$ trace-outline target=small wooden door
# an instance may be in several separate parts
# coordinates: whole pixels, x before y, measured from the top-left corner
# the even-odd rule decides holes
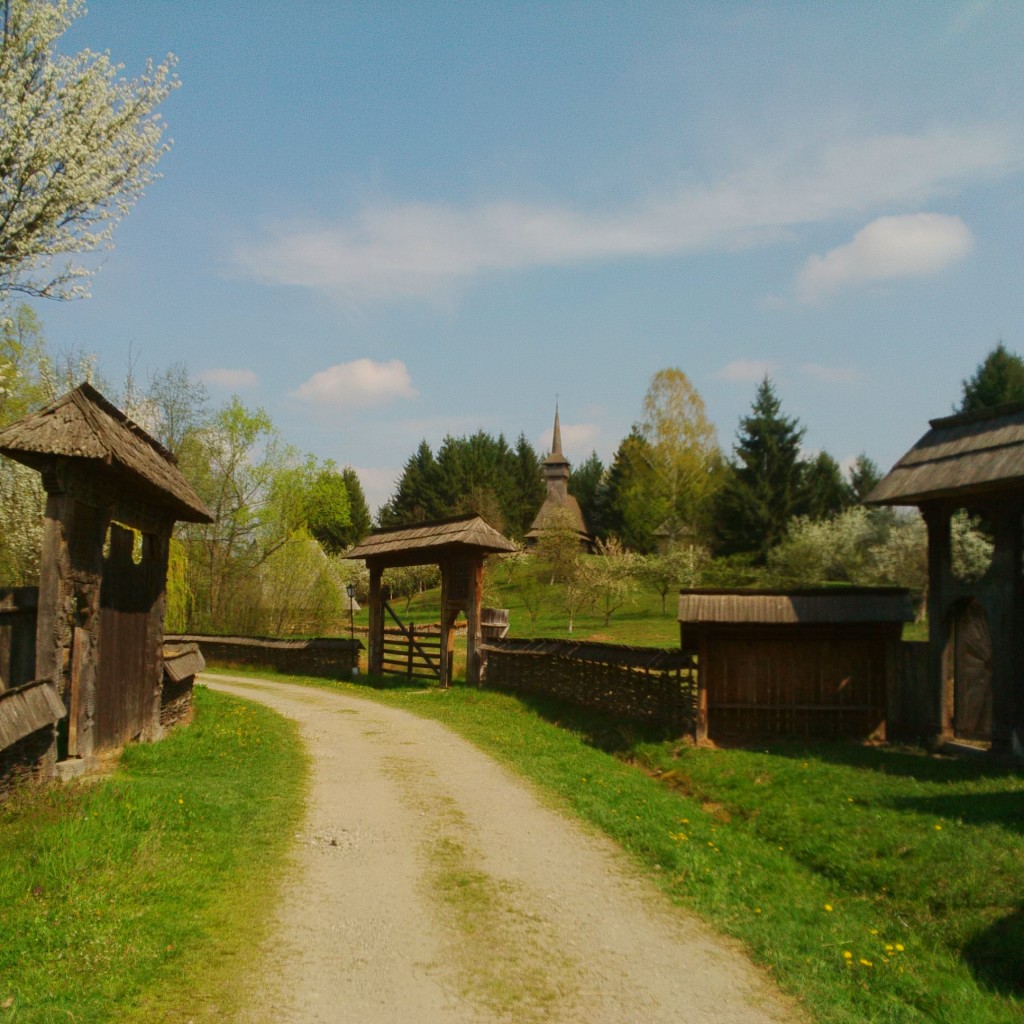
[[[992,649],[990,633],[984,610],[977,601],[970,601],[958,612],[954,626],[954,736],[974,740],[989,740],[991,735],[992,677]]]

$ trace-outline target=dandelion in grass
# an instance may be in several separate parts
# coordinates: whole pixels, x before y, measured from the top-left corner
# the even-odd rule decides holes
[[[860,958],[859,961],[860,964],[867,967],[872,967],[874,966],[873,962],[864,958]]]
[[[853,955],[852,951],[844,950],[842,954],[843,958],[847,961],[852,960]]]
[[[903,952],[905,949],[904,945],[900,943],[896,943],[895,946],[896,951],[901,952]]]
[[[824,910],[829,913],[833,912],[833,906],[826,902],[823,906]]]

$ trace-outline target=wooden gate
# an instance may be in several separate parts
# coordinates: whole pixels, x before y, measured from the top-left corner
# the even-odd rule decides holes
[[[93,749],[97,751],[119,746],[138,737],[153,725],[154,702],[159,700],[159,662],[157,653],[158,637],[154,635],[151,623],[153,608],[162,591],[161,565],[151,550],[151,538],[144,538],[140,561],[133,559],[135,536],[131,531],[111,524],[109,554],[104,558],[100,600],[99,654],[93,708],[77,710],[94,715]]]
[[[417,630],[414,623],[405,625],[385,600],[383,608],[395,623],[395,627],[384,629],[383,658],[383,671],[388,674],[403,675],[408,679],[419,678],[441,680],[441,632],[423,629]]]
[[[992,645],[987,619],[980,603],[972,600],[959,608],[954,621],[953,663],[954,685],[954,735],[959,738],[983,741],[991,739],[992,697]]]

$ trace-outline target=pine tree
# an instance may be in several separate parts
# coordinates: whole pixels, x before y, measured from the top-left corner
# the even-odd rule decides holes
[[[342,470],[342,474],[348,494],[350,510],[351,525],[345,540],[346,547],[357,543],[370,533],[372,526],[372,518],[360,480],[355,470],[351,466],[347,466]]]
[[[851,470],[849,485],[855,503],[861,503],[880,481],[882,477],[880,470],[875,462],[862,453],[855,461]]]
[[[569,491],[577,499],[584,519],[592,535],[596,538],[603,538],[605,534],[603,519],[603,496],[602,492],[605,488],[605,469],[600,459],[595,451],[585,460],[572,470],[569,482]]]
[[[620,444],[608,473],[606,496],[607,502],[604,521],[608,534],[616,536],[628,549],[641,553],[652,552],[655,547],[655,531],[665,517],[665,504],[655,501],[656,481],[650,445],[635,425],[630,433]]]
[[[1024,401],[1024,359],[1006,350],[1004,343],[1000,341],[979,366],[972,377],[962,382],[963,393],[959,412],[970,412],[990,408],[1010,402]]]
[[[440,512],[436,489],[437,477],[437,464],[428,442],[424,439],[407,462],[395,493],[378,511],[378,524],[382,527],[426,521],[443,517],[445,513]]]
[[[826,452],[820,452],[813,460],[806,465],[804,473],[804,491],[801,512],[816,520],[829,518],[843,511],[850,506],[853,500],[853,495],[850,487],[843,478],[841,469],[835,459]]]
[[[762,562],[767,553],[783,536],[789,519],[802,511],[806,500],[805,481],[805,465],[799,456],[804,430],[796,420],[783,417],[781,405],[769,378],[765,377],[759,386],[749,415],[742,419],[733,459],[728,463],[724,483],[716,498],[715,529],[719,551],[724,554],[749,552]]]

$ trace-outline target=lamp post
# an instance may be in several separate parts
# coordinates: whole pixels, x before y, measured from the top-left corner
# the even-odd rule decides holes
[[[346,585],[346,592],[348,599],[349,607],[350,629],[350,640],[354,649],[354,604],[355,586],[350,583]],[[356,656],[352,674],[354,677],[358,672],[358,656]]]

